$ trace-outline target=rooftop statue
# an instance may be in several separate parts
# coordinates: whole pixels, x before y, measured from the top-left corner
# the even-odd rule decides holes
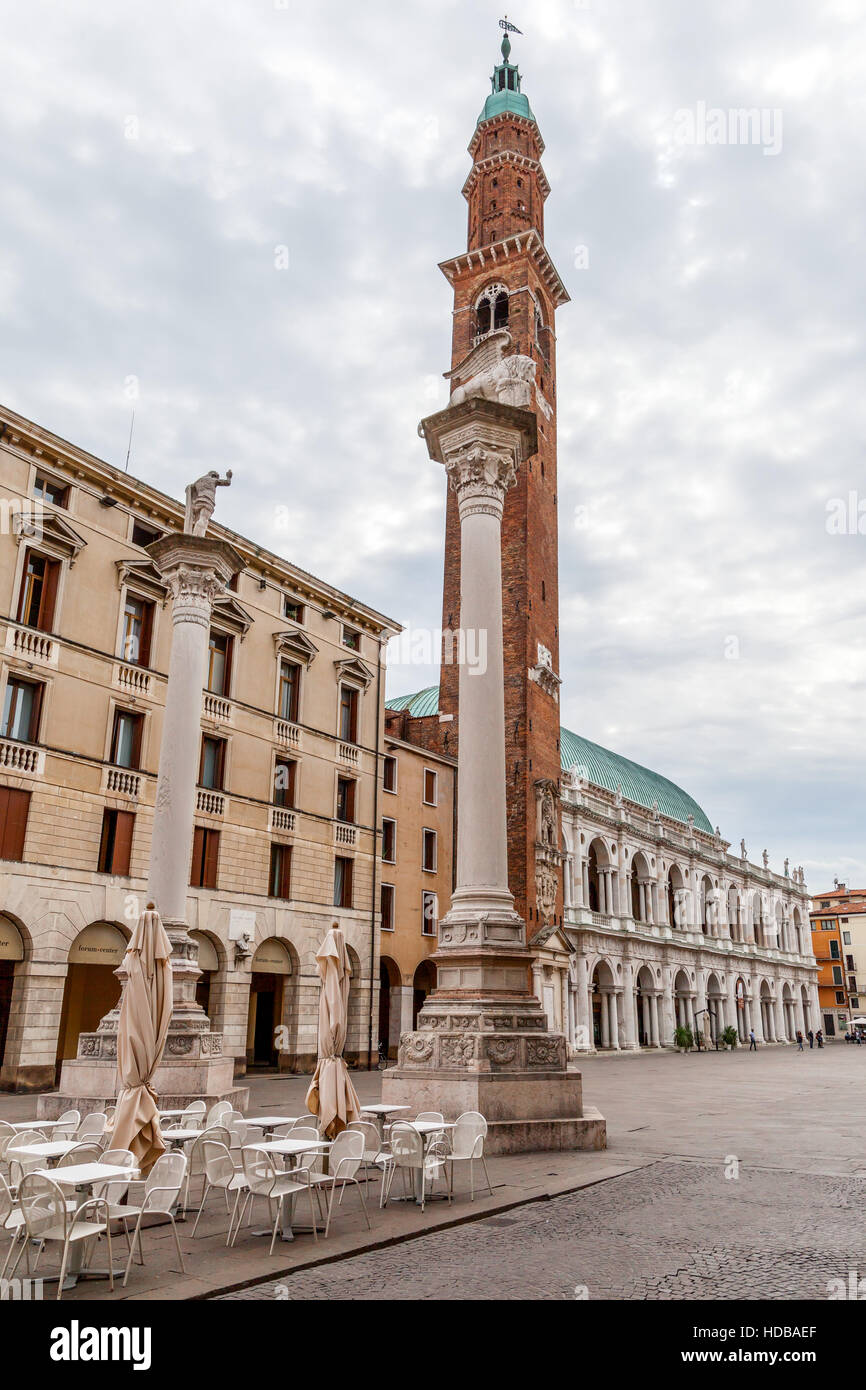
[[[217,471],[212,470],[186,487],[186,509],[184,523],[184,533],[204,538],[215,508],[217,487],[231,485],[232,471],[228,469],[226,478],[222,479]]]

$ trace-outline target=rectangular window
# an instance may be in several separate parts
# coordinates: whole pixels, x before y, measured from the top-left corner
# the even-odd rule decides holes
[[[199,777],[199,785],[210,790],[222,790],[224,786],[225,756],[226,744],[224,740],[217,738],[202,736]]]
[[[342,642],[344,646],[356,652],[360,652],[361,642],[361,636],[359,632],[344,626],[342,636]]]
[[[337,819],[343,822],[353,823],[355,819],[355,798],[356,784],[355,779],[339,777],[337,787]]]
[[[339,738],[345,743],[357,743],[357,735],[358,693],[357,689],[341,684],[340,691],[340,705]]]
[[[392,863],[396,862],[396,823],[393,819],[383,818],[382,825],[382,858],[384,862]]]
[[[437,784],[438,780],[436,772],[430,769],[424,769],[424,790],[423,799],[425,804],[434,806],[438,804],[438,788]]]
[[[299,717],[300,680],[301,672],[301,667],[293,662],[283,661],[280,667],[279,712],[280,718],[289,722],[297,722]]]
[[[426,872],[435,872],[437,868],[437,833],[433,830],[424,828],[423,832],[422,867]]]
[[[832,966],[833,983],[836,984],[841,985],[843,982],[842,970],[840,966]]]
[[[846,946],[851,944],[851,933],[847,931],[843,933],[843,942]]]
[[[422,933],[426,936],[436,936],[438,931],[438,900],[435,892],[425,890],[422,894]]]
[[[216,830],[197,826],[194,831],[194,835],[190,884],[194,887],[215,889],[217,885],[217,876],[220,832]]]
[[[305,606],[299,601],[287,595],[283,595],[283,617],[298,624],[303,624],[304,620]]]
[[[154,604],[128,593],[124,607],[121,655],[125,662],[145,667],[150,665]]]
[[[396,793],[397,789],[397,758],[394,756],[386,755],[383,760],[383,789],[390,793]]]
[[[41,684],[22,680],[16,677],[10,677],[7,683],[4,700],[2,730],[2,736],[28,743],[38,743],[43,692],[44,688]]]
[[[278,807],[295,808],[297,765],[297,761],[281,758],[275,760],[274,779],[273,804]]]
[[[844,992],[840,991],[836,991],[836,1004],[845,1004],[845,997]]]
[[[851,1007],[856,1010],[860,1009],[859,998],[852,997],[850,1001]]]
[[[37,474],[33,489],[33,497],[50,503],[55,506],[65,508],[68,503],[69,487],[53,480],[44,475]]]
[[[24,848],[31,793],[12,788],[0,787],[0,859],[9,861],[22,862]]]
[[[846,956],[846,968],[853,971],[856,967],[855,968],[854,957],[848,953]]]
[[[353,859],[338,856],[335,860],[334,887],[334,906],[348,909],[352,908],[353,886]]]
[[[142,521],[134,518],[131,538],[132,544],[143,548],[153,543],[160,538],[162,533],[157,529]]]
[[[130,860],[135,817],[133,813],[106,809],[103,816],[103,822],[98,861],[98,872],[120,876],[128,876],[130,871]]]
[[[380,891],[381,921],[382,931],[394,931],[395,907],[395,890],[394,885],[382,883]]]
[[[17,622],[48,632],[53,630],[58,582],[61,562],[52,560],[29,549],[25,556],[17,613]]]
[[[209,692],[225,697],[229,695],[231,676],[231,663],[233,639],[229,636],[211,630],[209,642],[207,679],[206,687]]]
[[[840,949],[837,941],[834,940],[829,943],[830,951],[830,956],[834,959],[840,959]]]
[[[116,766],[135,770],[140,767],[143,716],[124,709],[115,710],[109,761]]]
[[[292,851],[291,846],[283,844],[271,844],[270,863],[269,897],[287,900],[291,898],[291,873]]]

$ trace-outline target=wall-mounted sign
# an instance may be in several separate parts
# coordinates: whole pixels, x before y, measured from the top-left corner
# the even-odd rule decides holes
[[[107,923],[92,923],[77,936],[70,949],[68,959],[70,964],[79,963],[117,966],[122,962],[127,948],[127,939],[117,927]]]
[[[233,941],[241,941],[246,937],[251,940],[255,937],[256,915],[254,911],[232,908],[229,915],[229,939]]]
[[[0,960],[19,961],[24,959],[23,941],[16,926],[8,917],[0,916]]]
[[[292,973],[292,965],[289,953],[284,944],[276,938],[269,938],[260,944],[254,955],[252,963],[252,972],[288,975]]]

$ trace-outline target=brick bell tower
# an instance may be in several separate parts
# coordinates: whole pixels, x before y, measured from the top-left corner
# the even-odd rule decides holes
[[[519,472],[517,484],[507,495],[502,528],[506,780],[509,884],[518,914],[526,921],[527,941],[542,940],[562,918],[558,793],[560,768],[558,552],[555,311],[570,299],[544,244],[544,207],[550,188],[540,160],[545,147],[516,65],[510,63],[511,43],[506,31],[489,95],[468,148],[474,164],[462,191],[468,202],[468,242],[466,252],[440,265],[454,292],[452,373],[485,337],[506,329],[512,340],[506,351],[531,357],[537,366],[532,406],[537,418],[538,451]],[[459,742],[458,668],[447,633],[460,629],[460,527],[457,498],[450,490],[447,502],[443,610],[444,643],[440,682],[440,731],[448,752],[455,753]]]

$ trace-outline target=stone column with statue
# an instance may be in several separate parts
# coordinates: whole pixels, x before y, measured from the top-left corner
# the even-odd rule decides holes
[[[153,818],[147,896],[159,912],[172,945],[173,1007],[163,1058],[153,1080],[162,1107],[174,1108],[195,1099],[230,1099],[236,1108],[246,1108],[248,1090],[234,1087],[232,1057],[222,1055],[222,1035],[215,1030],[194,996],[200,975],[197,946],[188,931],[187,907],[201,738],[201,710],[213,603],[243,566],[242,556],[226,541],[206,536],[218,488],[231,482],[212,470],[186,488],[185,531],[165,535],[146,549],[167,584],[172,603],[172,640]],[[39,1113],[47,1117],[73,1100],[87,1111],[114,1100],[118,1006],[103,1019],[95,1033],[80,1035],[77,1057],[64,1063],[58,1095],[40,1096]],[[126,977],[122,964],[117,973],[121,981]]]
[[[483,369],[455,392],[451,406],[421,423],[431,458],[443,465],[457,497],[461,528],[460,606],[463,651],[482,649],[466,640],[467,633],[486,640],[486,666],[460,663],[457,858],[456,883],[449,912],[441,920],[436,954],[437,985],[420,1011],[416,1030],[402,1034],[397,1067],[383,1073],[383,1100],[441,1111],[452,1120],[464,1111],[480,1111],[488,1120],[487,1152],[605,1147],[605,1120],[583,1106],[580,1073],[568,1067],[566,1037],[550,1031],[544,1009],[529,987],[532,955],[526,944],[526,930],[508,886],[501,548],[501,523],[508,490],[537,446],[536,416],[529,408],[534,365],[529,358],[513,357]]]

